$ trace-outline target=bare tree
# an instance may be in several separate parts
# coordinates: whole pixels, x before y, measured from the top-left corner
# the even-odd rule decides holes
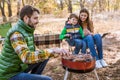
[[[11,4],[11,1],[9,0],[7,0],[8,10],[8,14],[9,12],[8,17],[10,17],[12,16]]]
[[[85,0],[80,0],[80,5],[81,9],[84,8]]]
[[[22,5],[25,6],[25,4],[24,0],[22,0]]]
[[[109,13],[110,9],[110,2],[111,1],[107,0],[107,10]]]
[[[89,18],[92,18],[94,11],[94,9],[97,3],[97,0],[90,0],[92,1],[88,1],[84,2],[87,4],[85,6],[89,8],[90,12],[90,16],[92,17]]]
[[[120,0],[115,0],[114,11],[117,11],[119,9],[120,5]]]
[[[68,7],[68,13],[72,13],[72,1],[70,0],[65,0],[66,3]]]
[[[105,7],[104,5],[106,4],[104,2],[106,1],[102,0],[99,0],[99,12],[101,12],[105,10],[104,6]],[[110,0],[108,0],[108,1],[109,1]]]
[[[4,6],[5,8],[5,0],[0,0],[0,7],[3,19],[3,22],[6,22],[7,20],[5,13]]]
[[[25,0],[24,5],[25,4],[27,4],[35,6],[39,4],[41,2],[47,1],[45,0]],[[23,1],[24,1],[24,0],[23,0]]]
[[[19,18],[20,10],[21,3],[22,1],[21,0],[17,0],[17,15]]]
[[[60,9],[63,10],[63,0],[60,0]]]

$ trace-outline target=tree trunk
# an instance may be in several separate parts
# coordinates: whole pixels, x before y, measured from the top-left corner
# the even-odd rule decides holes
[[[108,13],[110,10],[110,1],[109,0],[107,1],[108,7]]]
[[[71,13],[72,13],[72,1],[70,0],[68,0],[68,12]]]
[[[117,11],[119,9],[120,1],[118,0],[116,0],[115,3],[114,7],[114,11]]]
[[[101,9],[102,3],[101,5],[101,0],[99,0],[99,12],[103,11]]]
[[[24,0],[22,0],[22,5],[25,6],[25,4]]]
[[[20,12],[21,0],[17,0],[17,17],[19,17]]]
[[[0,1],[0,7],[3,19],[3,22],[6,22],[7,20],[4,9],[5,0],[1,0],[3,1]]]
[[[60,0],[60,9],[63,10],[63,0]]]
[[[9,12],[8,17],[10,17],[12,16],[11,4],[11,1],[9,0],[7,1],[8,7],[8,14]]]
[[[104,0],[99,0],[99,12],[105,11],[104,10]],[[110,0],[108,0],[108,1],[109,1]]]
[[[85,0],[80,0],[80,7],[81,9],[84,8]]]

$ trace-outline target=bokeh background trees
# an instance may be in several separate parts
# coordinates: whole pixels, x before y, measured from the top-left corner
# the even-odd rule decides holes
[[[32,5],[40,9],[41,14],[52,14],[57,17],[65,17],[64,13],[65,14],[66,14],[74,12],[79,12],[80,9],[86,7],[84,8],[88,8],[91,14],[91,17],[94,13],[109,12],[115,12],[120,10],[120,0],[0,0],[0,15],[1,19],[0,20],[2,20],[4,22],[11,20],[11,18],[9,17],[15,16],[19,17],[19,12],[22,6],[28,5],[26,4]]]

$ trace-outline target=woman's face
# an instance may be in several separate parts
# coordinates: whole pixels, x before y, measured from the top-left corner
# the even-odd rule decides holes
[[[84,12],[81,12],[80,14],[80,18],[82,22],[86,21],[86,20],[88,16],[88,14]]]

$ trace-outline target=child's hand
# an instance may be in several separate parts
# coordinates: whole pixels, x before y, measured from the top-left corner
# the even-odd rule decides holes
[[[70,19],[67,23],[67,24],[71,24],[71,23]]]
[[[71,34],[66,34],[65,36],[69,38],[71,37]]]

